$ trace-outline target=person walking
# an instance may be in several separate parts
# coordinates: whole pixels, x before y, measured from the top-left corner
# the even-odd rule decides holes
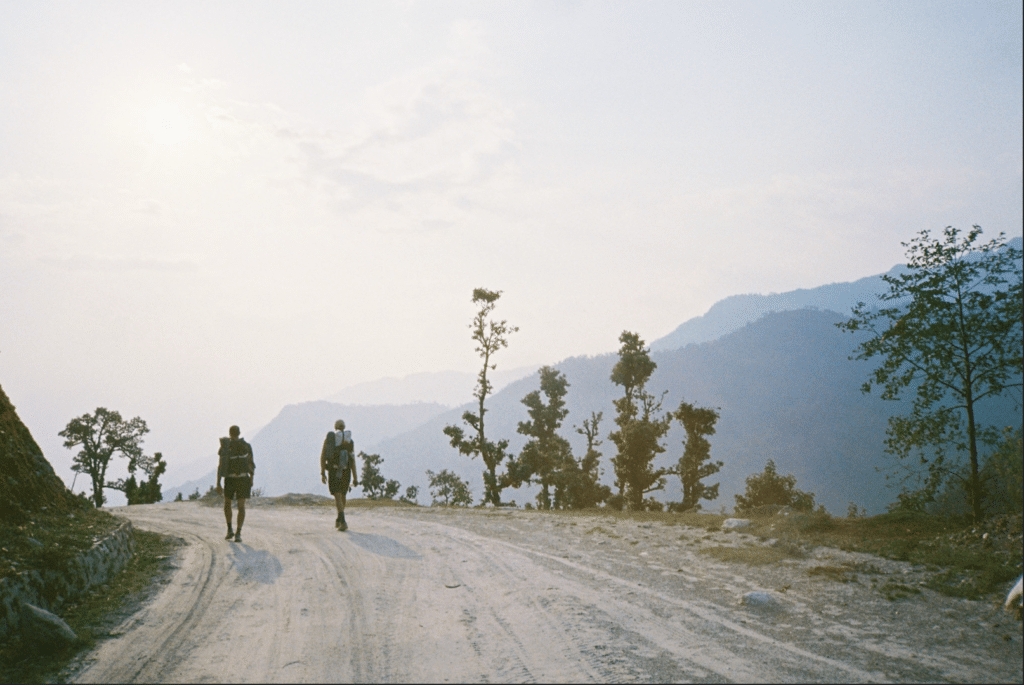
[[[344,513],[350,477],[352,487],[358,486],[354,455],[354,444],[350,431],[345,431],[345,422],[339,419],[335,423],[335,431],[328,432],[323,443],[320,462],[322,482],[328,484],[330,493],[335,497],[337,512],[335,527],[342,532],[348,529]]]
[[[255,469],[252,449],[250,444],[240,437],[240,430],[238,426],[230,426],[229,437],[220,439],[219,459],[216,492],[224,495],[224,512],[227,525],[227,534],[225,539],[241,543],[241,532],[245,517],[245,501],[250,497]],[[237,526],[232,529],[232,498],[238,502]],[[222,477],[224,482],[223,489],[221,485]]]

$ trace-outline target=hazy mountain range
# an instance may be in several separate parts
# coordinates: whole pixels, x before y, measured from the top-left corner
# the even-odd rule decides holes
[[[719,500],[703,503],[707,510],[732,509],[735,494],[744,492],[746,477],[763,469],[767,459],[773,459],[781,472],[797,475],[799,489],[810,491],[833,513],[844,514],[850,501],[876,514],[895,498],[894,491],[886,487],[883,443],[888,416],[902,409],[900,402],[885,402],[859,391],[871,368],[867,363],[848,360],[859,340],[835,327],[858,301],[872,302],[886,287],[880,275],[853,282],[779,294],[730,296],[650,345],[657,368],[647,388],[656,395],[665,390],[664,410],[675,409],[682,400],[721,409],[717,433],[711,439],[713,458],[725,462],[722,471],[707,482],[721,482]],[[318,459],[321,442],[336,418],[344,418],[355,437],[357,449],[382,455],[384,476],[421,487],[420,503],[430,503],[425,470],[451,469],[468,479],[478,501],[482,494],[482,463],[457,454],[441,431],[446,424],[461,424],[461,413],[471,408],[474,375],[445,372],[378,381],[348,388],[326,400],[288,406],[252,439],[258,467],[255,485],[270,495],[328,491],[319,481]],[[563,433],[579,456],[586,444],[573,429],[593,412],[603,412],[604,481],[612,484],[611,445],[605,437],[613,428],[613,401],[621,392],[609,379],[617,354],[571,358],[555,364],[570,383]],[[494,375],[504,386],[487,399],[487,432],[490,439],[507,438],[516,452],[526,442],[515,427],[528,417],[521,398],[539,386],[535,368],[525,368]],[[1020,424],[1019,408],[1008,400],[983,406],[982,419],[1000,425]],[[683,430],[675,425],[656,464],[673,465],[682,453]],[[165,498],[210,487],[216,474],[165,490]],[[663,501],[680,500],[678,477],[669,477],[667,490],[654,495]],[[521,504],[533,500],[534,488],[504,493]]]

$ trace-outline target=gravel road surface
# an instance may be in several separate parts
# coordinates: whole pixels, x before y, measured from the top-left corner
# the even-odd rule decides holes
[[[570,516],[517,511],[422,508],[349,508],[349,532],[333,530],[334,510],[320,506],[259,506],[249,505],[242,543],[224,541],[222,510],[187,501],[116,509],[140,528],[178,536],[187,541],[165,586],[79,664],[71,677],[78,682],[881,682],[1023,682],[1021,628],[992,603],[948,598],[926,590],[891,602],[875,586],[894,579],[912,588],[922,570],[903,564],[819,547],[807,557],[765,567],[722,562],[699,552],[700,547],[764,545],[752,536],[597,515]],[[843,565],[864,570],[846,583],[809,569]],[[749,592],[759,592],[766,604],[741,603]]]

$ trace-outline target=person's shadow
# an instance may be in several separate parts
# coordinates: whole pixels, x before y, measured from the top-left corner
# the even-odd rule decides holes
[[[233,552],[232,563],[241,578],[258,582],[264,584],[273,584],[282,573],[283,568],[277,557],[264,550],[258,550],[241,543],[232,545]]]
[[[376,534],[353,532],[349,531],[346,535],[353,543],[365,550],[375,554],[391,558],[414,559],[422,559],[421,555],[413,550],[390,538]]]

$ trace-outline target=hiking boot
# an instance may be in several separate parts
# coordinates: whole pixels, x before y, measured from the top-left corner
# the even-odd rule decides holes
[[[340,514],[336,517],[335,526],[336,529],[340,529],[342,518]]]
[[[347,524],[346,524],[344,515],[343,513],[339,515],[338,530],[343,531],[347,530],[348,528]]]
[[[225,540],[229,540],[229,541],[233,538],[234,534],[231,528],[228,528],[227,533]]]
[[[236,532],[234,536],[234,542],[241,542],[241,540],[240,531],[238,532]]]

